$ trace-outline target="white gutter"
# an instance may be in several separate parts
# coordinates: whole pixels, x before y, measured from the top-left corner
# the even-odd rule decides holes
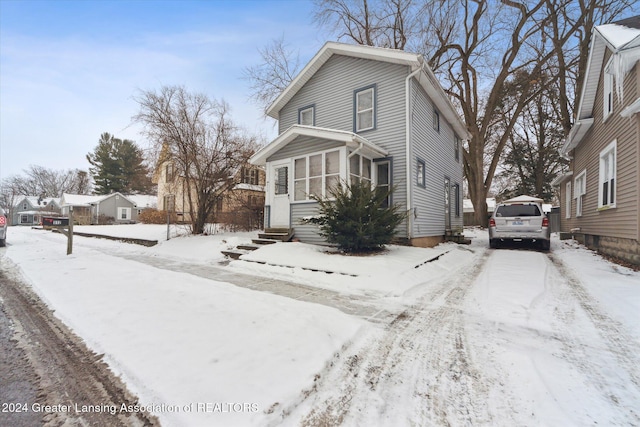
[[[406,186],[407,194],[406,198],[407,210],[407,238],[411,240],[412,234],[412,215],[413,215],[411,192],[412,158],[411,136],[410,115],[411,102],[410,97],[410,82],[412,78],[422,71],[422,65],[406,77],[405,82],[406,97],[405,102],[405,110],[406,118],[405,116],[406,150]]]

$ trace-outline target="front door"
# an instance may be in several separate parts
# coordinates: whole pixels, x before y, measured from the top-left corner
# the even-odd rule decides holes
[[[289,172],[290,160],[281,162],[273,163],[271,169],[271,192],[272,196],[270,212],[270,227],[290,227],[290,210],[289,187]]]
[[[450,179],[445,177],[444,189],[445,219],[445,230],[451,230],[451,202],[450,191],[451,193]]]

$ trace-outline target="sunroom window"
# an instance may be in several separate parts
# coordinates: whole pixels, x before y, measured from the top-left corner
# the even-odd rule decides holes
[[[340,151],[329,151],[298,158],[294,160],[294,201],[303,201],[311,199],[311,196],[326,197],[330,194],[330,189],[339,183],[340,179]]]
[[[349,162],[350,172],[350,181],[352,185],[358,183],[362,181],[371,183],[372,169],[372,160],[362,156],[355,154],[350,157]]]

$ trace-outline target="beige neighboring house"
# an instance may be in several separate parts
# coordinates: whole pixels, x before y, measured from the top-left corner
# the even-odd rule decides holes
[[[217,205],[214,213],[215,217],[210,219],[211,222],[222,223],[248,230],[263,227],[263,219],[265,174],[263,168],[247,164],[239,169],[234,179],[237,183],[231,190],[227,191]],[[191,222],[189,199],[187,193],[184,178],[175,172],[174,164],[170,161],[164,161],[156,170],[154,181],[158,188],[157,203],[157,208],[164,211],[168,210],[176,213],[179,222]],[[192,194],[191,200],[196,200],[196,195]]]
[[[561,231],[570,235],[594,250],[640,265],[640,51],[640,15],[631,18],[595,27],[592,38],[585,77],[575,122],[560,152],[570,159],[569,172],[554,181],[560,188]]]

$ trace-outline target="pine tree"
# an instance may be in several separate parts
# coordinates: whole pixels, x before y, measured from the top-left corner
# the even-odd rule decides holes
[[[394,235],[396,227],[403,221],[404,215],[400,213],[397,205],[385,208],[382,207],[392,190],[379,188],[373,188],[370,183],[364,181],[347,185],[339,185],[330,191],[330,198],[325,199],[315,196],[311,197],[318,202],[320,206],[319,210],[320,216],[308,220],[307,222],[316,224],[320,226],[320,233],[328,242],[337,244],[340,249],[346,252],[364,252],[378,250],[391,241]]]
[[[87,154],[86,158],[92,166],[89,170],[95,183],[94,193],[99,194],[109,194],[115,192],[120,192],[125,194],[136,193],[147,193],[152,189],[153,185],[149,176],[149,170],[145,165],[142,151],[133,141],[119,139],[105,131],[101,136],[98,144],[92,153]]]

